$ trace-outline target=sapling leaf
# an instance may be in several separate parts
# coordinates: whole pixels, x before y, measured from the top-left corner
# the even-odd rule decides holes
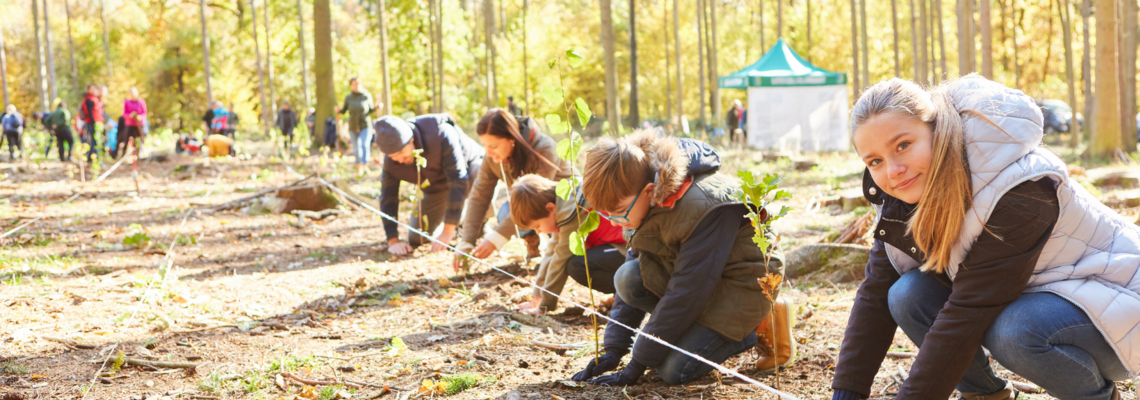
[[[553,135],[561,134],[566,132],[565,125],[562,121],[561,117],[557,114],[551,114],[545,115],[545,120],[547,124],[550,131],[549,133]]]
[[[586,127],[592,115],[592,113],[589,107],[581,97],[577,97],[575,101],[575,106],[578,118],[583,128]]]
[[[564,99],[564,92],[562,88],[558,88],[547,85],[543,85],[540,89],[542,95],[545,100],[553,106],[562,106]]]
[[[569,200],[573,190],[573,185],[568,179],[564,179],[559,181],[556,187],[556,195],[564,200]]]
[[[737,172],[738,177],[743,181],[746,187],[755,186],[754,176],[752,172],[746,170],[742,170]]]
[[[565,53],[568,61],[571,68],[576,68],[582,64],[583,58],[576,48],[570,48]]]
[[[792,195],[788,192],[784,190],[780,190],[776,192],[772,201],[777,201],[784,198],[792,198]]]
[[[585,219],[580,225],[577,231],[580,236],[584,237],[598,228],[600,224],[599,216],[595,210],[591,210]]]
[[[576,160],[582,145],[583,141],[580,135],[576,132],[570,131],[567,138],[560,140],[557,146],[557,152],[560,158],[567,160]]]
[[[574,255],[583,256],[585,255],[585,247],[583,236],[576,231],[571,233],[569,247],[571,251]]]

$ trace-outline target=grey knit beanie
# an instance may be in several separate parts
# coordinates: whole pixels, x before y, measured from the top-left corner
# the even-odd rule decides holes
[[[413,136],[412,127],[410,123],[396,116],[388,115],[375,120],[374,127],[376,138],[376,142],[380,150],[385,154],[391,154],[398,153],[411,141]]]

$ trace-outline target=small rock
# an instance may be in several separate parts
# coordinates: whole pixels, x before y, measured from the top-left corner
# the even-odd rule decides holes
[[[529,364],[528,362],[524,360],[520,360],[518,364],[518,367],[521,368],[529,368]]]
[[[144,380],[144,385],[146,385],[148,387],[153,387],[154,385],[154,384],[153,380],[146,380],[145,382]]]

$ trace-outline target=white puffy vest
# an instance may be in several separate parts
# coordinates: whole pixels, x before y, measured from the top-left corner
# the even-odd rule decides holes
[[[1042,138],[1042,115],[1034,100],[1021,92],[981,78],[966,78],[952,84],[949,93],[959,112],[977,110],[990,118],[1001,130],[976,117],[963,115],[964,132],[973,190],[973,207],[968,211],[946,273],[952,281],[969,250],[981,234],[996,204],[1006,192],[1021,183],[1047,178],[1053,181],[1057,190],[1060,213],[1051,235],[1044,247],[1025,292],[1051,292],[1066,299],[1080,308],[1089,316],[1133,377],[1140,369],[1140,228],[1104,205],[1069,177],[1066,165],[1053,153],[1040,147]],[[921,265],[906,252],[887,244],[887,254],[897,271],[905,273]]]

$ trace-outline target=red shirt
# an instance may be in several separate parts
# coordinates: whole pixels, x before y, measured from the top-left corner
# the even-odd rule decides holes
[[[618,244],[622,244],[626,243],[622,235],[622,229],[604,218],[599,218],[600,222],[598,228],[587,235],[584,248],[588,249],[600,245],[613,243]]]

